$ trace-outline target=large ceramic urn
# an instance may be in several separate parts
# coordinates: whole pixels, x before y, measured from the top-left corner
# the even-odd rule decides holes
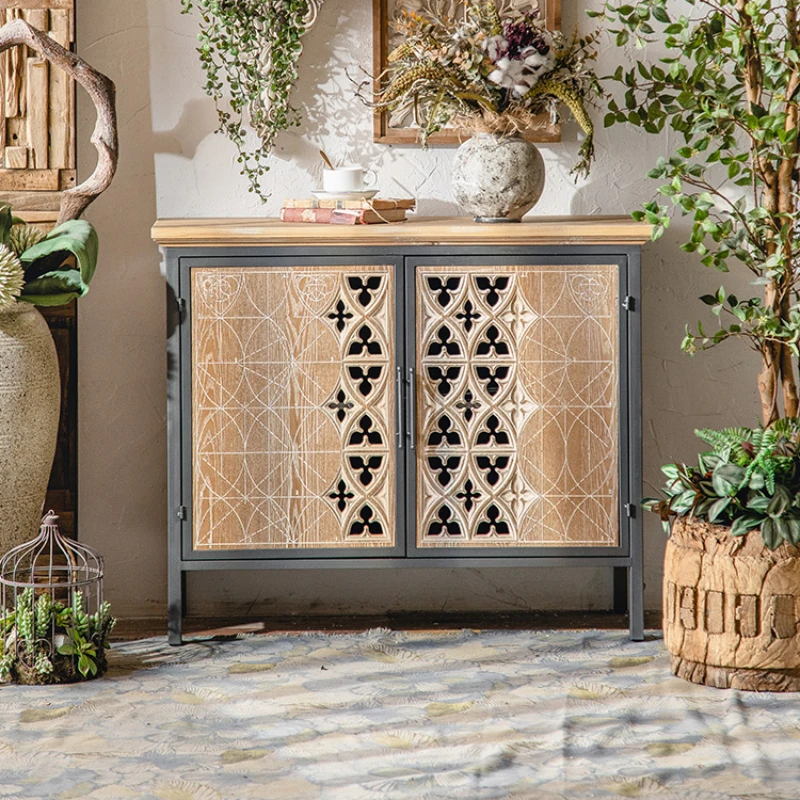
[[[56,447],[60,406],[60,380],[56,349],[47,324],[36,308],[24,301],[0,307],[0,556],[13,547],[33,538],[37,533]]]
[[[526,212],[534,206],[541,196],[545,181],[545,167],[543,159],[536,146],[519,136],[477,133],[459,147],[454,158],[452,168],[452,184],[456,199],[463,209],[479,222],[518,222]]]

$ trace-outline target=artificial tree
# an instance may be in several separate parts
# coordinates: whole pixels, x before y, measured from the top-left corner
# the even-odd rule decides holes
[[[743,339],[760,354],[763,363],[757,379],[763,426],[769,426],[782,417],[797,417],[800,409],[796,361],[800,331],[798,292],[800,248],[795,241],[800,215],[798,208],[800,139],[800,22],[797,0],[786,0],[779,4],[764,0],[688,0],[678,3],[661,0],[642,0],[634,4],[608,4],[590,16],[605,16],[619,48],[633,42],[638,50],[661,35],[668,54],[654,63],[635,59],[633,69],[617,68],[612,80],[624,87],[624,99],[610,101],[604,124],[627,123],[657,135],[669,126],[681,136],[682,144],[667,158],[661,158],[649,176],[664,181],[657,191],[662,197],[647,203],[635,216],[654,225],[653,239],[662,235],[675,209],[693,218],[691,235],[681,248],[699,255],[703,264],[723,273],[733,267],[749,270],[753,284],[762,288],[764,295],[741,299],[722,288],[700,298],[721,321],[715,331],[687,326],[682,348],[689,353],[709,349],[731,338]]]
[[[680,4],[659,0],[642,0],[634,5],[607,3],[602,11],[620,48],[631,42],[642,49],[660,27],[667,54],[653,63],[634,59],[632,69],[618,68],[612,79],[624,87],[624,98],[610,103],[605,125],[626,122],[656,135],[669,126],[683,139],[669,158],[661,158],[650,176],[662,181],[658,197],[635,214],[653,225],[653,238],[661,237],[674,209],[692,218],[691,234],[682,249],[698,254],[703,264],[724,273],[733,268],[747,270],[760,293],[741,300],[724,288],[700,298],[720,320],[716,331],[687,327],[682,349],[690,353],[710,349],[731,338],[742,339],[761,355],[762,365],[757,377],[763,428],[697,432],[713,449],[700,455],[697,467],[675,463],[662,468],[668,480],[663,499],[646,499],[645,506],[660,512],[671,534],[666,548],[663,586],[664,636],[674,674],[703,685],[758,690],[800,691],[800,649],[796,613],[800,595],[800,468],[797,369],[800,308],[798,301],[798,190],[800,51],[798,0],[774,4],[767,0],[686,0]]]

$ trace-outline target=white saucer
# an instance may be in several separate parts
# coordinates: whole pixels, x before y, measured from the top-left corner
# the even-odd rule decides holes
[[[348,192],[327,192],[319,190],[311,192],[316,199],[323,200],[368,200],[376,196],[379,190],[373,189],[369,190]]]

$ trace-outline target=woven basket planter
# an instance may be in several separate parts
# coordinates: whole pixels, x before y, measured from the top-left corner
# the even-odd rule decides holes
[[[688,518],[678,518],[674,523],[665,556],[663,618],[665,643],[672,656],[672,673],[687,680],[708,686],[756,691],[800,691],[800,635],[797,612],[800,607],[800,549],[784,543],[773,552],[765,547],[758,529],[740,537],[731,537],[729,528]]]

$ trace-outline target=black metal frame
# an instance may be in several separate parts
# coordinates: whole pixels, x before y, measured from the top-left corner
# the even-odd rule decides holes
[[[168,547],[169,551],[168,606],[169,642],[181,644],[181,622],[186,608],[186,572],[210,570],[291,568],[387,568],[433,566],[459,567],[538,566],[601,566],[613,568],[615,611],[628,607],[631,639],[643,639],[642,529],[638,503],[641,496],[641,373],[640,266],[638,246],[571,246],[489,247],[476,246],[350,247],[238,247],[231,251],[214,248],[168,248],[164,250],[169,303],[168,360]],[[247,267],[387,264],[393,266],[395,277],[395,365],[403,374],[402,408],[395,409],[398,416],[410,405],[409,369],[415,368],[415,267],[439,264],[492,265],[501,264],[617,264],[619,269],[620,323],[619,399],[620,403],[620,547],[509,548],[501,552],[475,548],[444,552],[416,548],[415,461],[408,456],[409,424],[396,448],[397,498],[397,542],[394,548],[348,550],[322,549],[298,551],[233,550],[222,553],[192,551],[191,529],[191,382],[190,269],[198,267]]]

